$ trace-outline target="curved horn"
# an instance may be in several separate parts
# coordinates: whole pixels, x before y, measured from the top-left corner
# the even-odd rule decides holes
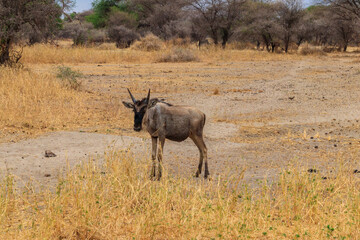
[[[128,91],[134,104],[136,103],[136,100],[128,88],[127,89]]]
[[[147,98],[146,102],[147,100],[147,103],[149,103],[150,97],[150,89],[149,89]]]

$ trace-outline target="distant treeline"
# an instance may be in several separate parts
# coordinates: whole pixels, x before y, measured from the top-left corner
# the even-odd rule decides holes
[[[164,40],[168,40],[181,38],[201,44],[210,41],[225,48],[228,42],[249,42],[272,53],[276,48],[280,48],[287,53],[290,45],[300,45],[305,42],[315,45],[328,46],[346,51],[349,44],[358,44],[360,32],[360,0],[326,0],[320,4],[304,8],[301,0],[258,1],[254,0],[98,0],[93,1],[91,10],[79,13],[71,13],[75,0],[0,0],[0,64],[10,64],[19,60],[21,54],[11,50],[11,45],[19,42],[29,44],[61,38],[72,38],[75,46],[108,41],[116,42],[117,47],[123,48],[128,47],[136,40],[145,35],[151,33]]]

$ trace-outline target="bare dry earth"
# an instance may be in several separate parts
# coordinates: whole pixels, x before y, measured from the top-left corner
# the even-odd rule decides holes
[[[320,57],[302,57],[281,61],[260,61],[213,63],[204,62],[175,64],[171,63],[111,65],[80,65],[75,67],[86,75],[83,82],[86,90],[114,96],[118,101],[117,107],[123,107],[120,100],[129,99],[125,88],[130,87],[134,92],[136,97],[145,97],[147,89],[152,88],[152,97],[165,97],[168,103],[194,105],[207,114],[207,123],[205,129],[206,141],[209,151],[209,169],[214,178],[220,175],[240,175],[245,168],[244,181],[255,182],[261,179],[276,177],[281,168],[294,163],[304,167],[320,169],[324,177],[328,174],[327,170],[338,167],[333,163],[336,158],[342,158],[352,172],[358,165],[357,155],[359,147],[360,79],[359,54],[345,54]],[[56,132],[34,139],[0,145],[0,173],[10,172],[24,181],[32,179],[39,183],[50,184],[54,183],[61,168],[78,164],[80,160],[101,159],[108,146],[118,149],[131,148],[137,158],[150,158],[150,140],[146,133],[133,133],[131,123],[124,126],[102,126],[71,132]],[[198,150],[190,139],[182,143],[166,141],[164,163],[169,172],[186,177],[191,177],[195,172],[198,161]],[[43,156],[45,150],[51,150],[58,155],[54,158],[47,158]],[[132,118],[132,112],[128,111],[128,117]],[[220,94],[214,95],[216,88]],[[93,132],[112,133],[105,134]]]

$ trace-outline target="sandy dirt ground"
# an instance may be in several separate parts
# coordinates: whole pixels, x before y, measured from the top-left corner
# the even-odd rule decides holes
[[[211,175],[215,178],[230,175],[239,175],[245,170],[244,181],[252,183],[266,178],[271,179],[277,176],[281,169],[292,164],[319,169],[325,177],[330,169],[336,169],[335,159],[341,158],[349,167],[349,171],[355,170],[359,163],[355,161],[360,144],[360,79],[359,54],[343,54],[320,57],[302,57],[280,61],[249,61],[213,63],[209,62],[179,63],[79,65],[75,68],[84,74],[83,85],[86,91],[113,95],[118,101],[117,107],[122,108],[121,100],[130,100],[125,87],[132,88],[136,98],[145,97],[148,88],[152,88],[152,97],[165,97],[169,103],[196,106],[206,114],[205,140],[208,147],[209,167]],[[31,180],[46,185],[55,183],[61,169],[78,164],[84,160],[101,159],[107,148],[124,149],[130,148],[138,158],[145,156],[150,159],[150,138],[146,132],[134,133],[130,123],[123,126],[100,126],[68,132],[57,132],[49,133],[35,139],[29,139],[14,143],[5,143],[0,145],[0,174],[11,173],[17,176],[18,182]],[[186,177],[193,177],[198,163],[198,149],[189,139],[181,143],[166,141],[165,145],[164,166],[170,173]],[[45,149],[53,151],[58,157],[44,158]],[[133,119],[133,113],[129,110],[128,118]],[[41,66],[37,71],[45,71]]]

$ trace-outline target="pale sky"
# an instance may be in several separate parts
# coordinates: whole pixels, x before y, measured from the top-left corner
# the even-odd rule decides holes
[[[87,10],[91,9],[92,5],[90,4],[94,1],[92,0],[76,0],[76,5],[74,9],[72,10],[78,13]],[[303,0],[304,6],[306,7],[310,5],[315,1],[313,0]]]
[[[78,13],[87,10],[91,9],[92,5],[91,4],[93,0],[76,0],[76,5],[74,9],[72,10]]]

